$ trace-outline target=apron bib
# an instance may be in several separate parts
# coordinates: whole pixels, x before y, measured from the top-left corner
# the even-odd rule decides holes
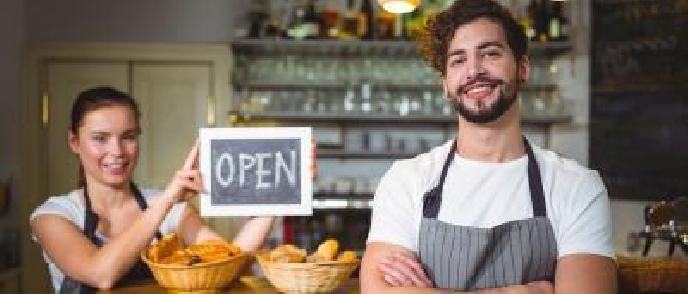
[[[423,195],[423,217],[420,224],[419,243],[419,256],[428,276],[437,288],[467,291],[508,286],[541,280],[553,280],[557,256],[557,244],[551,224],[547,218],[544,195],[540,172],[529,142],[524,138],[524,144],[528,158],[528,180],[534,217],[530,219],[510,221],[492,228],[481,228],[455,225],[437,220],[442,198],[442,190],[448,169],[455,155],[457,142],[453,144],[443,167],[438,185]]]
[[[93,244],[99,247],[103,247],[103,241],[98,238],[95,234],[99,217],[93,211],[86,187],[84,185],[85,219],[83,232]],[[152,278],[152,273],[145,263],[139,259],[135,264],[117,283],[118,286],[129,284],[140,280]],[[94,288],[76,281],[65,275],[64,279],[59,290],[59,294],[87,294],[96,292]],[[135,184],[131,183],[131,188],[134,192],[134,195],[140,209],[143,211],[147,208],[147,204],[142,194]],[[162,239],[162,234],[158,231],[155,236],[158,240]]]

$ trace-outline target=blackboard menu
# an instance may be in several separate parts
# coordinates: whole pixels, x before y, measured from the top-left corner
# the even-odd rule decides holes
[[[688,0],[593,0],[591,81],[592,85],[590,123],[590,166],[600,171],[612,198],[646,200],[670,199],[683,195],[688,195],[688,31]]]

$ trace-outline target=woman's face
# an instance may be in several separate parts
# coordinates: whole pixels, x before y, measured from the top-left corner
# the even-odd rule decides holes
[[[135,114],[129,107],[118,105],[100,107],[86,113],[78,130],[77,134],[69,133],[69,144],[73,152],[78,155],[84,170],[85,177],[88,182],[94,181],[101,184],[116,187],[128,184],[133,174],[138,156],[138,140],[139,134]]]

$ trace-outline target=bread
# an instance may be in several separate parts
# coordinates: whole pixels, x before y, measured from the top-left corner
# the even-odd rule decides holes
[[[303,262],[306,256],[306,251],[295,246],[290,244],[284,244],[286,245],[281,245],[276,248],[269,253],[269,258],[272,262],[289,263],[298,263]]]
[[[209,240],[184,248],[180,247],[179,239],[176,234],[171,234],[164,237],[163,240],[148,248],[147,253],[151,261],[158,263],[184,265],[189,266],[201,263],[207,263],[225,260],[233,256],[239,255],[241,252],[240,248],[225,241],[221,240]]]
[[[335,239],[327,239],[319,245],[315,253],[316,259],[324,259],[324,261],[332,261],[335,257],[339,248],[339,242]]]
[[[160,241],[153,245],[148,248],[147,254],[151,261],[155,262],[159,262],[165,258],[174,255],[172,254],[180,248],[179,238],[177,234],[173,233],[163,237]]]
[[[343,251],[337,256],[336,261],[345,262],[349,262],[356,261],[358,258],[356,252],[352,251]]]

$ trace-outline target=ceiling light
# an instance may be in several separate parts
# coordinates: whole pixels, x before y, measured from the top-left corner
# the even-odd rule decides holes
[[[391,13],[399,14],[413,11],[420,3],[420,0],[378,0],[378,2],[382,7],[385,10]]]

